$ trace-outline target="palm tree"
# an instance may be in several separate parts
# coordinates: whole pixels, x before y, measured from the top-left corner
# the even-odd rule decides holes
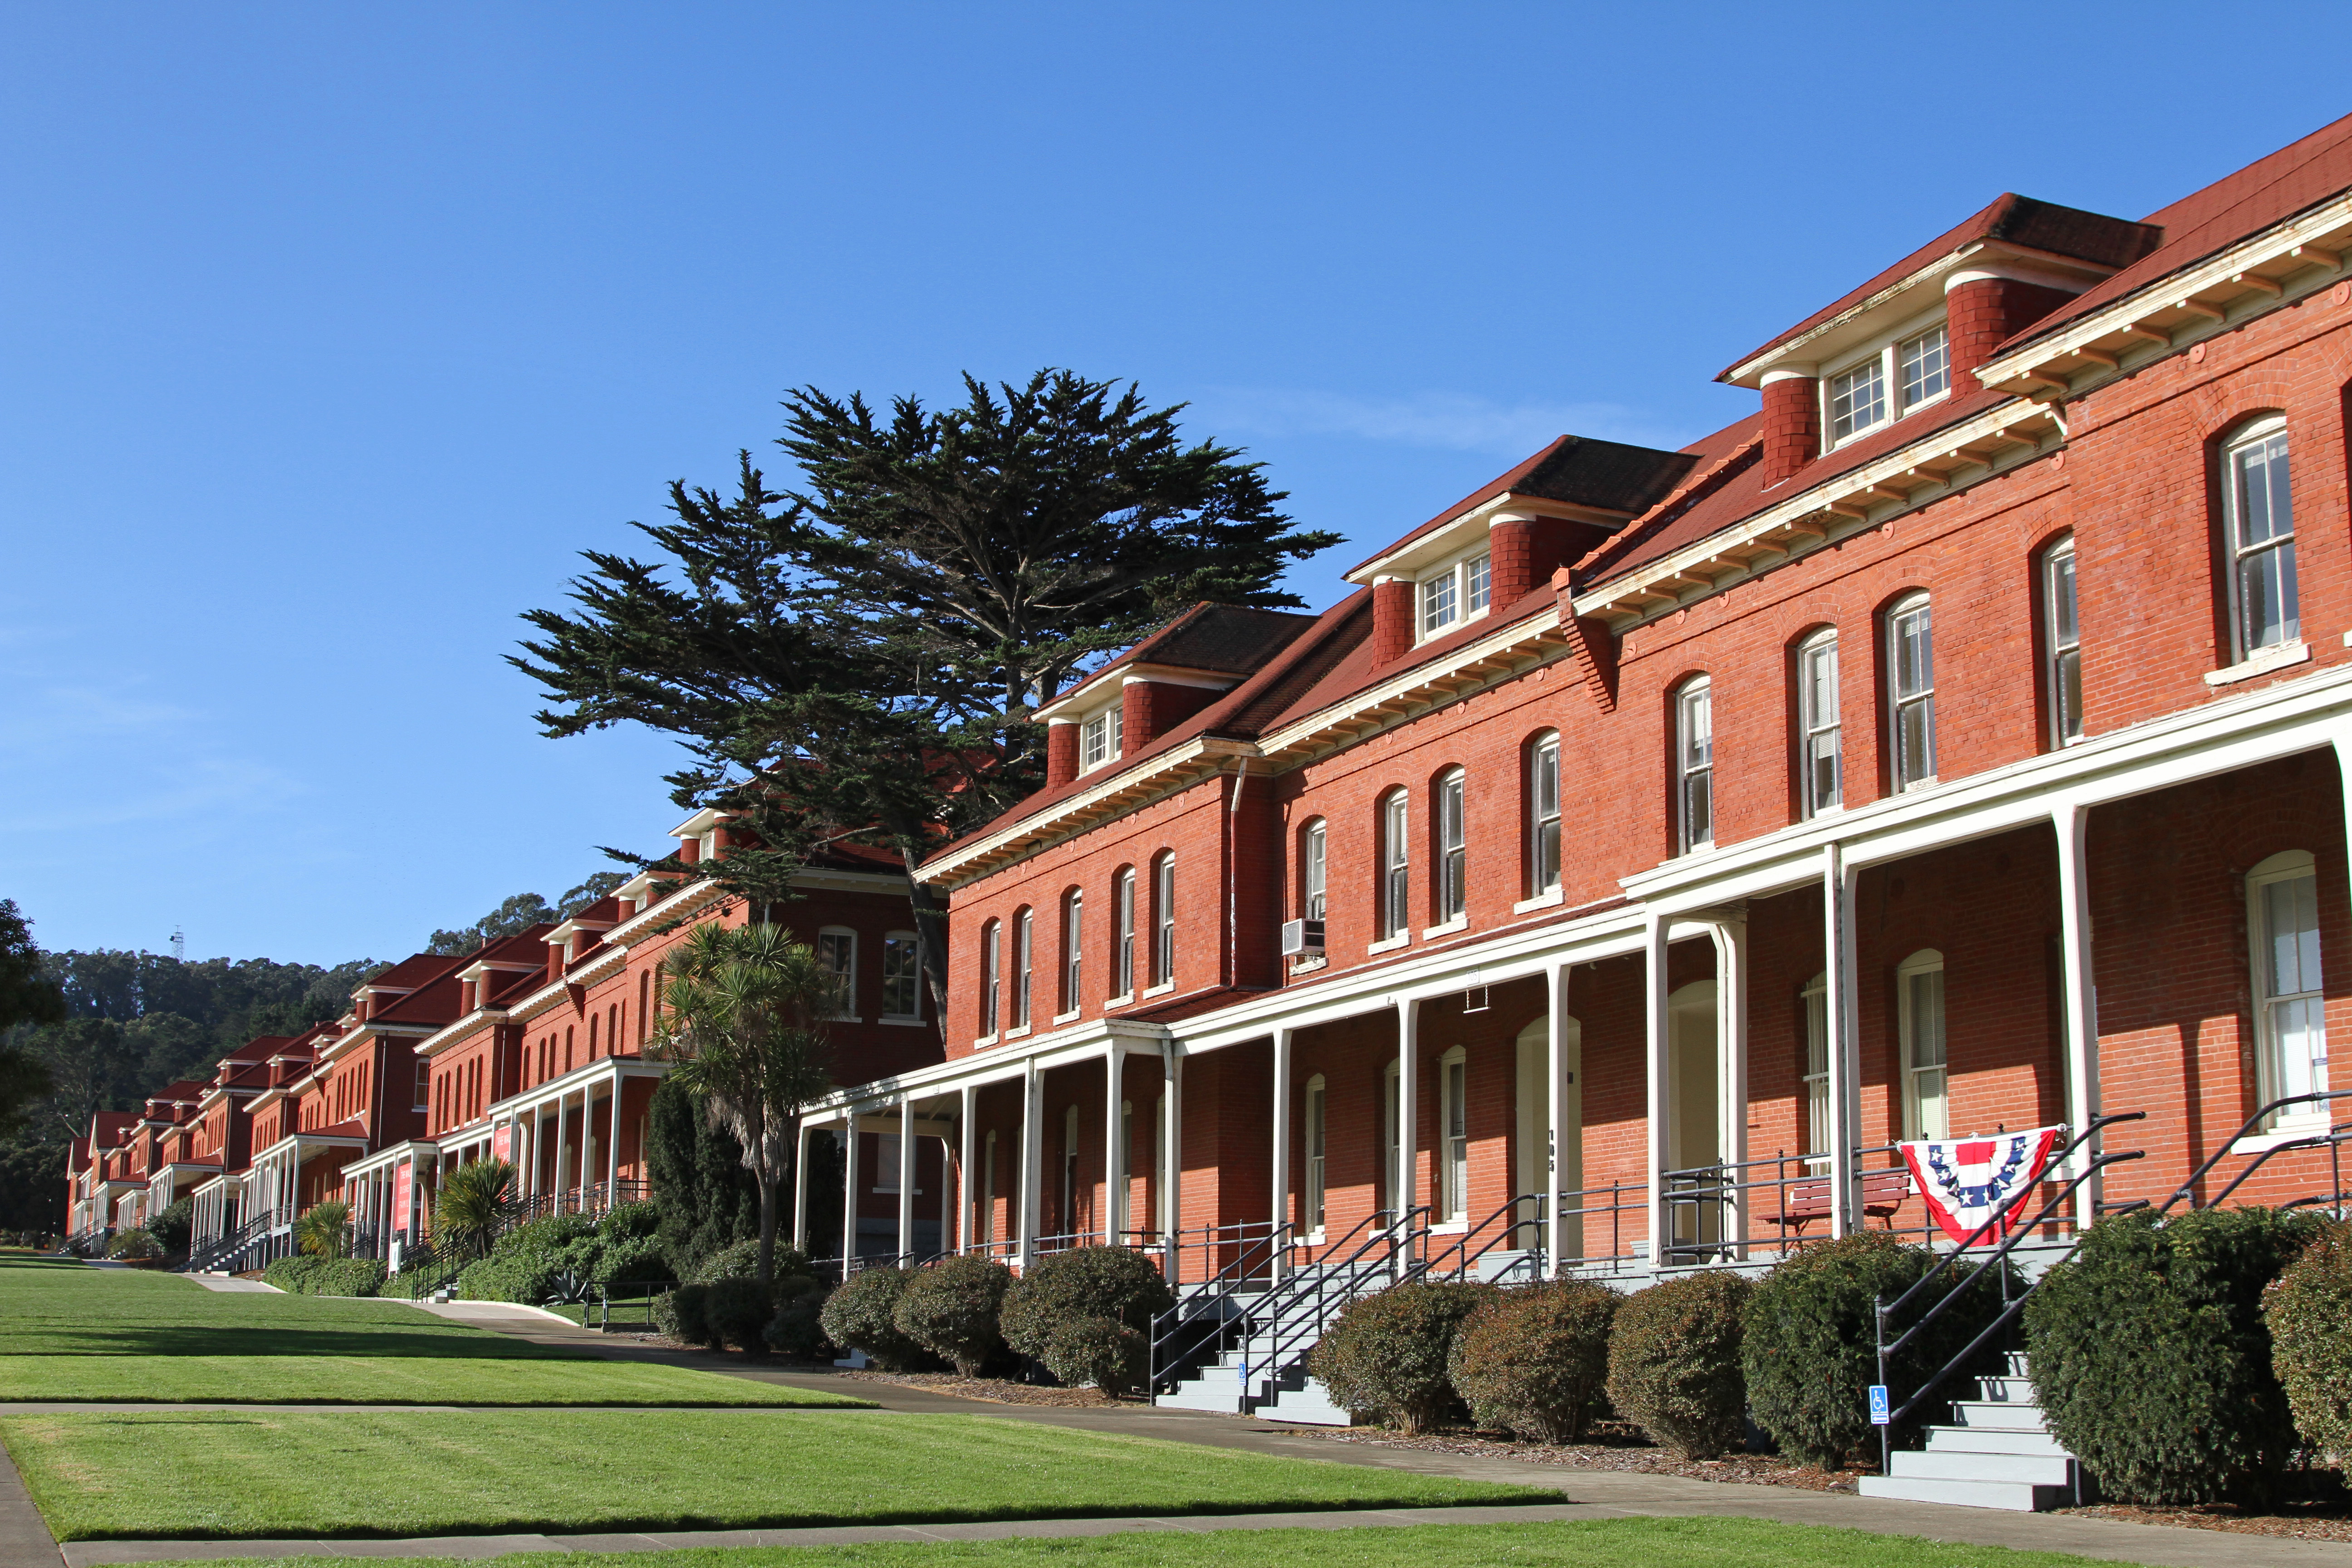
[[[434,1213],[434,1226],[436,1242],[457,1253],[485,1250],[503,1217],[504,1205],[516,1172],[508,1161],[492,1159],[469,1163],[443,1177]]]
[[[780,1189],[793,1176],[801,1110],[830,1086],[825,1020],[837,1010],[837,980],[806,944],[794,942],[787,930],[764,922],[730,930],[713,924],[698,927],[676,950],[663,994],[664,1014],[647,1047],[648,1055],[673,1063],[673,1076],[686,1091],[701,1099],[712,1125],[727,1128],[742,1148],[742,1163],[754,1174],[761,1203],[759,1279],[772,1282]]]
[[[330,1200],[315,1204],[299,1216],[294,1227],[295,1240],[302,1252],[323,1258],[339,1258],[348,1256],[350,1207],[346,1203]]]

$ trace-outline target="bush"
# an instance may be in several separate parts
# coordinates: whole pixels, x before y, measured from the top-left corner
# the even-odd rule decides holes
[[[730,1278],[756,1278],[758,1265],[758,1239],[754,1237],[736,1242],[706,1254],[686,1277],[690,1282],[706,1284]],[[783,1258],[790,1249],[779,1247],[777,1254],[777,1273],[784,1272]]]
[[[764,1331],[776,1309],[772,1290],[753,1279],[733,1278],[717,1281],[706,1287],[705,1319],[712,1342],[757,1355],[765,1353],[768,1347]]]
[[[1158,1268],[1143,1253],[1126,1247],[1079,1247],[1044,1258],[1006,1288],[1000,1313],[1000,1332],[1010,1348],[1054,1369],[1056,1330],[1083,1320],[1106,1319],[1132,1331],[1133,1339],[1120,1338],[1126,1359],[1104,1379],[1092,1375],[1096,1363],[1079,1378],[1112,1392],[1141,1385],[1149,1377],[1149,1347],[1153,1318],[1173,1307],[1174,1297]],[[1064,1349],[1074,1352],[1080,1337],[1065,1337]]]
[[[1611,1327],[1622,1300],[1615,1291],[1598,1284],[1559,1282],[1504,1289],[1474,1310],[1455,1335],[1447,1364],[1450,1382],[1479,1423],[1559,1443],[1579,1441],[1608,1376]]]
[[[1727,1270],[1708,1270],[1666,1280],[1632,1294],[1617,1315],[1608,1347],[1607,1394],[1619,1414],[1642,1426],[1654,1439],[1687,1458],[1710,1458],[1743,1445],[1747,1391],[1741,1370],[1743,1317],[1756,1289],[1748,1279]]]
[[[486,1257],[467,1266],[458,1277],[458,1295],[465,1300],[508,1301],[537,1306],[551,1299],[577,1300],[593,1275],[599,1252],[598,1226],[590,1216],[561,1213],[528,1222],[500,1236]]]
[[[1092,1384],[1114,1398],[1138,1384],[1148,1373],[1149,1339],[1115,1318],[1066,1316],[1056,1319],[1046,1332],[1039,1359],[1058,1382],[1074,1388]]]
[[[193,1228],[193,1196],[184,1195],[178,1198],[151,1219],[146,1227],[163,1246],[167,1256],[184,1256],[188,1252]]]
[[[2337,1223],[2309,1246],[2263,1293],[2263,1317],[2273,1340],[2273,1368],[2284,1392],[2299,1438],[2318,1462],[2341,1468],[2352,1465],[2352,1223]]]
[[[1903,1242],[1885,1232],[1858,1232],[1843,1238],[1804,1245],[1774,1267],[1755,1289],[1745,1316],[1741,1360],[1754,1416],[1788,1455],[1825,1469],[1836,1468],[1874,1435],[1867,1415],[1867,1389],[1876,1379],[1874,1295],[1891,1302],[1935,1265],[1928,1248]],[[2001,1310],[2000,1288],[1989,1273],[1968,1296],[1943,1311],[1889,1369],[1895,1402],[1900,1404],[1977,1336]],[[1896,1446],[1905,1447],[1935,1411],[1925,1405],[1891,1436]],[[1999,1369],[2000,1352],[1989,1347],[1979,1369],[1963,1369],[1958,1378]],[[1957,1397],[1966,1390],[1948,1380],[1942,1397]],[[1891,1337],[1906,1325],[1889,1323]],[[1946,1277],[1955,1285],[1964,1273]]]
[[[1410,1433],[1421,1433],[1448,1414],[1458,1399],[1448,1371],[1454,1337],[1464,1321],[1495,1292],[1493,1287],[1468,1284],[1416,1282],[1394,1286],[1354,1300],[1344,1309],[1309,1354],[1309,1372],[1324,1384],[1333,1401],[1356,1415],[1391,1417]]]
[[[767,1344],[777,1353],[804,1359],[825,1359],[834,1348],[822,1325],[822,1310],[828,1293],[827,1285],[811,1275],[779,1276],[775,1289],[776,1308],[764,1331]]]
[[[341,1258],[299,1255],[276,1260],[264,1268],[263,1281],[289,1293],[321,1296],[370,1297],[379,1295],[385,1281],[384,1264],[378,1258]]]
[[[163,1244],[149,1231],[140,1227],[131,1227],[117,1233],[108,1244],[106,1256],[110,1259],[131,1260],[161,1258],[164,1254]]]
[[[914,1271],[893,1310],[893,1323],[901,1333],[927,1350],[950,1362],[961,1374],[971,1377],[1003,1344],[1000,1323],[1003,1303],[1013,1276],[1005,1266],[978,1257],[958,1256]]]
[[[678,1344],[709,1347],[714,1343],[706,1311],[710,1287],[688,1283],[654,1299],[651,1309],[652,1318],[658,1331]]]
[[[872,1267],[856,1272],[825,1300],[819,1317],[824,1333],[836,1344],[858,1350],[885,1370],[902,1371],[911,1368],[921,1358],[922,1347],[898,1329],[893,1314],[912,1271],[893,1267]]]
[[[2262,1310],[2263,1291],[2319,1228],[2313,1217],[2259,1208],[2215,1209],[2163,1219],[2148,1210],[2105,1217],[2090,1227],[2074,1255],[2048,1274],[2024,1310],[2032,1376],[2051,1430],[2116,1500],[2157,1503],[2269,1502],[2295,1441],[2292,1412],[2273,1366],[2273,1346]]]

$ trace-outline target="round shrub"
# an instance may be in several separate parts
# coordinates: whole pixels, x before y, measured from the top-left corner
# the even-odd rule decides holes
[[[972,1376],[1003,1344],[999,1318],[1012,1277],[1005,1266],[979,1257],[957,1256],[916,1270],[906,1284],[893,1310],[894,1325],[903,1334],[929,1351],[950,1362],[961,1375]]]
[[[2024,1310],[2031,1370],[2051,1430],[2090,1470],[2111,1499],[2147,1503],[2269,1502],[2295,1443],[2292,1412],[2273,1366],[2273,1347],[2262,1309],[2263,1291],[2319,1228],[2313,1217],[2259,1208],[2213,1208],[2162,1218],[2147,1209],[2105,1218],[2091,1226],[2073,1258],[2052,1269]]]
[[[858,1350],[885,1370],[904,1371],[915,1366],[923,1352],[919,1344],[896,1328],[894,1311],[912,1271],[894,1267],[872,1267],[855,1273],[825,1300],[819,1318],[823,1331],[836,1344]]]
[[[2305,1248],[2263,1294],[2263,1316],[2273,1340],[2273,1368],[2285,1394],[2299,1438],[2318,1462],[2341,1468],[2352,1463],[2352,1222],[2334,1225]]]
[[[780,1276],[775,1286],[776,1309],[763,1331],[769,1347],[780,1354],[804,1359],[819,1359],[829,1354],[833,1347],[822,1325],[822,1310],[827,1296],[827,1286],[811,1275]]]
[[[1632,1294],[1618,1311],[1608,1344],[1607,1396],[1620,1415],[1642,1426],[1654,1439],[1687,1458],[1710,1458],[1743,1445],[1747,1389],[1741,1369],[1743,1320],[1755,1289],[1750,1280],[1727,1270],[1709,1270],[1668,1279]]]
[[[1559,1443],[1580,1441],[1606,1380],[1611,1328],[1622,1299],[1606,1287],[1590,1283],[1557,1282],[1504,1289],[1472,1311],[1454,1338],[1447,1367],[1450,1381],[1479,1423]]]
[[[709,1254],[690,1272],[690,1282],[707,1284],[727,1278],[755,1278],[758,1271],[758,1239],[753,1237],[731,1244]],[[779,1247],[776,1253],[777,1272],[783,1272],[782,1261],[789,1249]]]
[[[1412,1282],[1395,1286],[1353,1300],[1341,1311],[1309,1354],[1308,1368],[1336,1403],[1356,1415],[1390,1417],[1410,1433],[1424,1431],[1450,1412],[1458,1398],[1448,1372],[1454,1338],[1463,1322],[1494,1293],[1494,1287],[1458,1283]]]
[[[652,1314],[656,1328],[666,1337],[680,1344],[693,1346],[712,1346],[714,1342],[706,1311],[710,1287],[689,1283],[653,1299]]]
[[[1149,1341],[1154,1318],[1174,1306],[1174,1297],[1155,1264],[1141,1252],[1125,1247],[1078,1247],[1043,1258],[1008,1286],[1003,1300],[999,1328],[1009,1347],[1053,1369],[1053,1336],[1060,1326],[1085,1319],[1108,1319],[1133,1331],[1127,1361],[1105,1387],[1139,1387],[1149,1378]],[[1080,1381],[1102,1382],[1090,1376]]]
[[[1140,1383],[1150,1345],[1145,1335],[1117,1320],[1105,1317],[1063,1317],[1047,1331],[1040,1360],[1059,1382],[1073,1388],[1091,1384],[1114,1398]]]
[[[707,1291],[704,1309],[705,1321],[713,1344],[731,1346],[751,1354],[764,1354],[768,1347],[764,1331],[775,1310],[772,1291],[753,1279],[734,1278],[719,1280],[704,1288]]]
[[[107,1256],[110,1259],[136,1260],[161,1258],[164,1254],[164,1247],[160,1239],[144,1228],[131,1227],[119,1232],[108,1244]]]
[[[1867,1415],[1867,1389],[1876,1379],[1874,1295],[1891,1302],[1935,1265],[1930,1251],[1882,1232],[1858,1232],[1841,1239],[1804,1245],[1775,1266],[1757,1287],[1746,1314],[1741,1358],[1749,1400],[1757,1420],[1789,1456],[1828,1470],[1875,1437]],[[1998,1281],[1989,1273],[1968,1296],[1943,1311],[1889,1369],[1897,1405],[1974,1339],[2001,1310]],[[1925,1405],[1892,1435],[1899,1447],[1941,1410]],[[1979,1367],[1954,1373],[1958,1379],[1999,1369],[2000,1351],[1989,1345]],[[1947,1379],[1941,1398],[1963,1396],[1966,1384]],[[1915,1321],[1933,1301],[1919,1304],[1906,1321]],[[1906,1324],[1889,1323],[1890,1338],[1899,1336]],[[1955,1271],[1945,1278],[1953,1286],[1967,1275]]]

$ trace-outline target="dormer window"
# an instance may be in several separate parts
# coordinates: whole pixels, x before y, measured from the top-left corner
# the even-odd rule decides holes
[[[1491,555],[1484,551],[1448,564],[1420,582],[1420,636],[1424,641],[1485,613],[1489,605],[1491,580]]]
[[[1080,741],[1080,772],[1089,771],[1118,759],[1122,752],[1122,707],[1115,705],[1082,721]]]
[[[1825,386],[1831,445],[1843,443],[1945,395],[1950,389],[1948,327],[1939,322],[1880,347],[1860,361],[1828,375]]]

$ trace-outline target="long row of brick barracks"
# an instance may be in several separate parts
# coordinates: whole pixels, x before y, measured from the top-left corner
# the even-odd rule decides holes
[[[839,1237],[795,1235],[816,1256],[886,1258],[983,1249],[1021,1267],[1045,1249],[1112,1239],[1148,1248],[1183,1280],[1208,1279],[1256,1245],[1296,1267],[1396,1225],[1534,1272],[1755,1265],[1805,1239],[1870,1226],[1927,1233],[1894,1143],[2145,1112],[2127,1135],[2147,1155],[2079,1184],[2047,1230],[2197,1181],[2238,1201],[2289,1202],[2338,1190],[2326,1040],[2352,1026],[2343,752],[2351,741],[2352,121],[2345,121],[2137,222],[2009,195],[1734,362],[1717,379],[1760,392],[1759,411],[1676,452],[1565,436],[1362,562],[1350,597],[1318,616],[1201,605],[1050,702],[1047,786],[919,869],[950,902],[946,1016],[922,995],[898,868],[853,857],[813,868],[789,918],[845,973],[840,1078],[803,1134],[845,1142],[856,1192]],[[307,1204],[341,1195],[377,1251],[421,1237],[436,1173],[488,1153],[515,1160],[523,1190],[588,1208],[642,1191],[648,1003],[680,914],[740,921],[741,908],[694,876],[640,879],[562,925],[387,970],[336,1023],[252,1045],[132,1115],[99,1117],[70,1171],[75,1228],[115,1226],[194,1190],[199,1241],[250,1232],[266,1252]],[[688,861],[724,851],[726,826],[706,814],[678,828]]]

